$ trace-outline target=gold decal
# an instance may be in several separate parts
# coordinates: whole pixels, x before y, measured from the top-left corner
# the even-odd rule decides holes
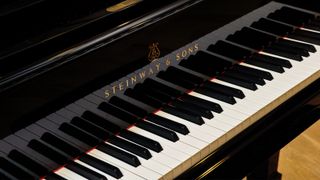
[[[166,63],[166,64],[168,67],[171,63],[170,59],[167,59],[165,63]]]
[[[188,54],[187,50],[183,50],[185,51],[182,51],[182,57],[185,58]]]
[[[197,51],[199,50],[199,44],[195,44],[194,46],[194,50]]]
[[[150,68],[149,71],[149,75],[152,75],[154,73],[152,68]]]
[[[131,76],[131,83],[134,84],[137,82],[137,76],[133,76],[132,78]]]
[[[153,61],[160,57],[160,50],[158,46],[159,46],[159,43],[151,43],[153,44],[149,45],[149,50],[148,57],[149,61]]]
[[[134,76],[133,74],[132,76],[122,80],[105,90],[104,93],[105,98],[109,98],[121,91],[125,91],[128,88],[133,86],[151,76],[155,75],[159,72],[164,68],[171,66],[172,62],[174,59],[166,58],[168,59],[163,59],[160,61],[154,62],[152,63],[146,68],[136,72]],[[175,54],[174,60],[179,61],[186,58],[191,55],[195,54],[200,48],[199,49],[199,44],[195,43],[195,44],[189,46],[179,51]],[[160,57],[160,52],[158,48],[158,45],[154,43],[150,49],[149,55],[157,58],[158,54]],[[163,68],[161,67],[164,66]]]
[[[195,44],[177,53],[176,54],[176,61],[180,61],[180,60],[185,58],[188,57],[188,56],[193,54],[199,50],[199,44]]]
[[[107,98],[111,95],[110,94],[109,90],[105,90],[105,92],[104,93],[106,98]]]
[[[120,91],[124,90],[124,83],[122,82],[120,83],[119,84],[119,89]]]
[[[177,53],[176,55],[176,59],[178,62],[181,58],[179,53]]]
[[[113,94],[117,93],[116,92],[116,87],[118,86],[113,86],[112,89]]]
[[[160,72],[160,63],[159,63],[155,65],[158,72],[159,70]]]
[[[143,71],[139,73],[140,79],[144,79],[145,77],[145,71]]]

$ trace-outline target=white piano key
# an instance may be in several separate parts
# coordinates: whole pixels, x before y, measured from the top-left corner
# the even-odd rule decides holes
[[[241,122],[242,122],[242,120],[238,118],[233,118],[229,116],[223,112],[221,113],[217,113],[213,112],[213,113],[215,117],[215,118],[212,119],[215,120],[216,120],[227,124],[233,127],[237,125]]]
[[[90,151],[89,154],[99,159],[102,159],[118,167],[122,167],[122,168],[127,170],[131,172],[132,173],[139,175],[140,177],[144,177],[147,179],[158,179],[162,176],[161,175],[142,166],[134,167],[130,165],[126,164],[126,163],[111,156],[100,151],[96,149]]]
[[[240,106],[237,106],[237,104],[231,105],[210,97],[199,93],[193,92],[192,92],[188,94],[190,95],[207,100],[208,101],[213,102],[218,104],[222,107],[227,108],[223,110],[225,111],[228,109],[229,110],[234,110],[232,111],[237,112],[236,115],[237,117],[238,115],[241,119],[245,119],[251,115],[251,110],[246,109]],[[230,113],[229,111],[228,113]]]
[[[69,168],[62,167],[62,168],[55,172],[57,174],[62,177],[63,177],[67,179],[85,180],[87,180],[87,179],[80,175],[68,169]]]
[[[219,129],[224,130],[222,131],[227,132],[232,129],[232,126],[224,122],[221,122],[218,118],[214,117],[215,118],[209,119],[204,118],[206,124],[208,124],[208,125],[216,128]]]
[[[152,157],[158,161],[163,164],[165,164],[170,167],[173,168],[181,164],[181,161],[177,160],[175,157],[171,157],[173,156],[170,150],[172,149],[167,149],[170,147],[165,147],[162,151],[158,153],[159,152],[154,152],[153,150],[149,149],[150,154],[151,152]],[[132,143],[136,144],[136,143],[132,141],[119,136],[119,138],[125,139],[126,140]],[[176,152],[175,149],[174,151]]]
[[[198,149],[201,149],[203,146],[203,144],[208,144],[206,143],[200,139],[198,139],[198,138],[191,135],[190,133],[186,135],[182,135],[177,132],[176,133],[179,138],[179,142],[180,141],[184,143],[194,147]],[[147,121],[149,120],[145,120],[150,123],[154,123],[149,121]],[[165,128],[167,127],[162,127]]]
[[[100,170],[93,167],[79,160],[75,160],[75,162],[87,168],[100,174],[104,176],[109,180],[117,180],[117,179],[107,174],[102,171],[100,171]]]
[[[132,127],[128,130],[134,132],[143,136],[148,137],[157,141],[163,146],[163,148],[167,147],[171,147],[171,149],[175,149],[176,151],[177,152],[171,152],[176,154],[173,155],[179,160],[182,161],[186,160],[190,156],[190,152],[187,153],[184,149],[179,146],[180,145],[175,143],[160,137],[149,132],[144,130],[137,127]]]
[[[190,132],[193,131],[197,131],[197,132],[203,139],[205,141],[209,143],[216,139],[219,136],[217,135],[212,135],[205,132],[201,132],[202,130],[202,126],[204,125],[201,126],[188,121],[173,115],[162,111],[158,111],[156,114],[162,117],[164,117],[176,122],[183,124],[187,126]]]
[[[121,148],[122,147],[114,146],[113,144],[106,142],[105,143],[107,144],[114,147],[121,149],[121,150],[133,155],[137,157],[143,167],[144,167],[151,170],[152,171],[154,171],[162,175],[163,175],[170,171],[170,168],[167,166],[159,162],[157,162],[152,156],[151,158],[147,160],[136,155],[126,150]]]

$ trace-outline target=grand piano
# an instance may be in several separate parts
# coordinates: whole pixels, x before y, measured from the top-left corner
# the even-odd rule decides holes
[[[320,6],[316,0],[300,1],[281,0],[276,2],[267,0],[221,1],[199,0],[111,0],[99,1],[71,0],[62,2],[49,0],[8,0],[0,2],[0,158],[0,179],[194,179],[269,179],[282,177],[276,172],[279,150],[320,118]]]

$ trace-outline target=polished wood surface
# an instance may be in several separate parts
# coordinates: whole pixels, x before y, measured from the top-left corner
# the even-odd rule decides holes
[[[320,179],[320,121],[319,119],[317,122],[310,127],[300,135],[292,141],[280,151],[280,155],[278,171],[282,174],[282,180],[297,180],[302,179],[315,180]]]

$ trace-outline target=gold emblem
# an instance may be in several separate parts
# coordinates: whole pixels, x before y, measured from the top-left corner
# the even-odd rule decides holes
[[[153,61],[161,56],[160,55],[159,43],[151,43],[153,44],[149,45],[149,52],[148,57],[149,61]]]

